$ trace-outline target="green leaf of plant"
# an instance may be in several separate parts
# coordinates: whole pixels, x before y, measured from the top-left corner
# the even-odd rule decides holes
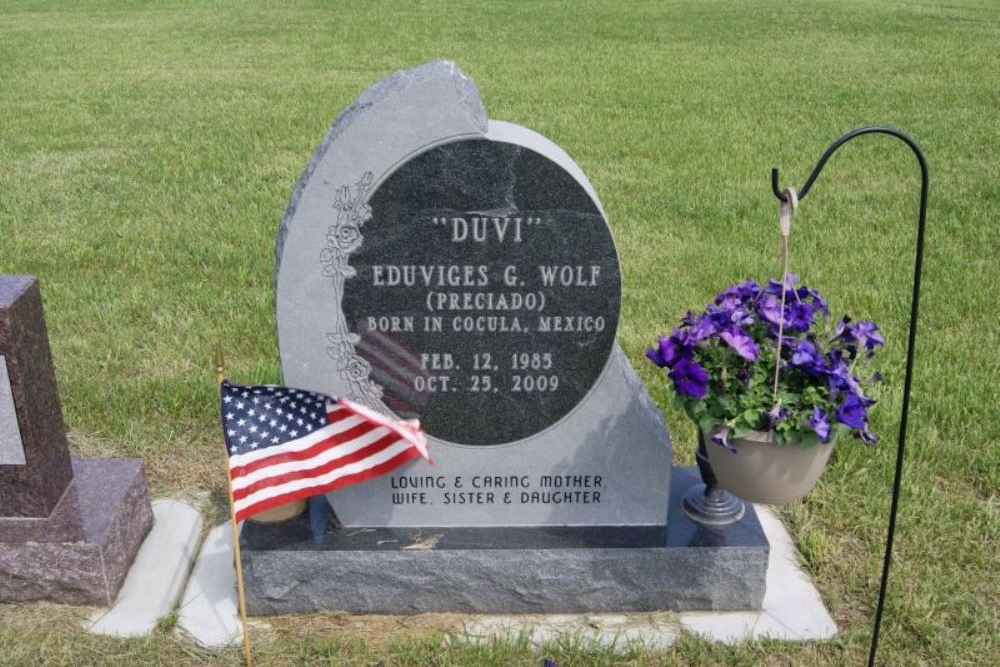
[[[748,426],[742,425],[736,425],[732,430],[730,437],[737,438],[741,438],[745,437],[754,431],[754,429]]]
[[[716,426],[720,425],[720,421],[710,415],[706,414],[697,421],[699,428],[706,434],[710,433]]]

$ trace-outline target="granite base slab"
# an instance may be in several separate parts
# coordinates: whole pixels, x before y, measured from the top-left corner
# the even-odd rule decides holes
[[[245,523],[240,539],[249,614],[262,615],[326,610],[398,614],[434,612],[502,613],[553,613],[676,610],[760,610],[764,596],[769,546],[752,505],[740,521],[724,528],[696,525],[680,510],[680,499],[687,487],[700,481],[695,468],[675,467],[672,472],[671,497],[667,527],[645,526],[332,529],[314,540],[307,515],[279,524]]]
[[[93,459],[72,459],[73,480],[51,514],[45,518],[0,518],[0,602],[18,602],[44,600],[66,603],[108,605],[112,603],[144,538],[152,526],[153,516],[148,497],[142,461],[138,459]]]

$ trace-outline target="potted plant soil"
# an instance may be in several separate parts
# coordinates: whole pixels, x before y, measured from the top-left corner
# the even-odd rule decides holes
[[[828,304],[817,291],[800,284],[794,274],[782,281],[770,280],[764,287],[751,280],[728,287],[700,314],[689,312],[670,336],[662,336],[645,354],[656,365],[667,369],[676,394],[675,404],[686,412],[706,437],[709,459],[720,486],[748,501],[775,504],[787,503],[804,497],[816,484],[839,437],[849,433],[867,445],[878,440],[868,429],[868,411],[876,402],[867,392],[880,378],[877,373],[866,375],[865,368],[884,341],[877,325],[870,321],[830,320]]]

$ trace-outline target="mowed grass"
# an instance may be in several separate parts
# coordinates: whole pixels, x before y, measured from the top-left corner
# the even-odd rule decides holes
[[[0,272],[39,275],[64,410],[75,454],[142,456],[156,494],[208,489],[221,498],[224,487],[211,362],[212,347],[222,340],[233,379],[279,381],[272,294],[273,239],[294,182],[335,115],[367,85],[389,72],[439,57],[455,59],[477,81],[490,116],[531,127],[562,145],[590,176],[608,212],[624,268],[624,295],[619,340],[669,418],[678,461],[691,462],[693,428],[669,406],[667,383],[643,358],[644,346],[731,281],[777,273],[777,209],[768,184],[770,166],[780,166],[783,184],[799,186],[825,146],[842,132],[867,123],[899,126],[923,144],[932,172],[921,323],[897,547],[880,655],[887,665],[1000,663],[998,611],[998,328],[1000,172],[997,112],[1000,104],[1000,7],[992,0],[941,2],[678,1],[649,3],[244,3],[5,3],[0,10]],[[436,630],[358,634],[338,615],[275,619],[256,647],[260,664],[535,665],[547,654],[565,665],[860,664],[865,660],[878,583],[900,404],[918,192],[917,164],[903,143],[870,136],[841,149],[803,204],[792,234],[792,268],[828,296],[835,312],[879,320],[889,340],[879,362],[886,379],[873,423],[883,442],[869,450],[849,441],[838,447],[823,481],[805,503],[785,509],[802,558],[842,631],[834,641],[805,645],[762,643],[723,648],[689,636],[664,655],[636,649],[621,656],[568,643],[535,651],[521,641],[471,649],[445,643]],[[41,605],[0,606],[0,664],[235,664],[240,652],[199,650],[163,631],[146,640],[92,638],[77,628],[87,610]]]

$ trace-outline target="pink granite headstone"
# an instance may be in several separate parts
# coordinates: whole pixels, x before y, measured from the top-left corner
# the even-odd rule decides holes
[[[138,459],[72,459],[68,448],[43,313],[39,284],[34,277],[0,275],[0,603],[43,599],[80,604],[111,604],[141,543],[152,524],[152,513],[146,490],[143,463]]]

